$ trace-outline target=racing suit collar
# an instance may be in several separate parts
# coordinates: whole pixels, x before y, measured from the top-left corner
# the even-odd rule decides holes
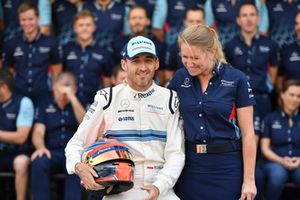
[[[155,90],[155,84],[153,81],[153,84],[145,91],[137,91],[133,89],[128,85],[127,86],[127,87],[130,91],[130,93],[133,99],[141,99],[146,98],[154,94]]]

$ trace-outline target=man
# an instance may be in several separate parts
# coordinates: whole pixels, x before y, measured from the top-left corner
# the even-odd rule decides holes
[[[166,81],[166,83],[171,80],[174,74],[177,69],[183,66],[177,42],[169,46],[165,54],[164,63],[165,61],[165,68],[164,72]],[[184,27],[186,27],[197,24],[205,24],[205,16],[204,9],[200,7],[192,7],[188,9],[187,8],[185,15],[184,22],[183,20]]]
[[[16,79],[16,92],[24,95],[32,99],[33,103],[37,104],[43,100],[44,94],[49,91],[48,80],[48,68],[51,64],[52,79],[60,72],[62,67],[61,62],[60,47],[59,49],[58,42],[53,38],[41,34],[38,27],[39,15],[37,8],[33,4],[27,3],[22,3],[18,10],[19,20],[23,33],[23,35],[7,42],[4,48],[4,67],[8,67],[10,68],[15,67]]]
[[[21,29],[18,17],[18,9],[21,4],[25,2],[29,2],[35,4],[33,5],[37,6],[39,11],[41,15],[39,19],[39,28],[42,33],[46,35],[50,35],[51,31],[50,32],[51,16],[51,5],[49,1],[50,0],[2,0],[0,5],[3,10],[3,21],[5,26],[4,29],[4,37],[5,41],[12,39],[21,35]]]
[[[237,22],[241,29],[240,35],[237,36],[225,46],[225,52],[228,62],[237,67],[245,73],[251,86],[252,87],[256,103],[256,111],[261,120],[265,114],[271,111],[272,107],[270,98],[270,94],[276,81],[277,73],[277,68],[279,64],[279,52],[276,43],[267,37],[263,36],[259,34],[257,26],[259,22],[259,18],[257,9],[254,3],[246,2],[239,7]]]
[[[90,1],[86,1],[82,6],[82,10],[88,10],[92,12],[95,16],[97,30],[95,33],[95,39],[99,45],[107,50],[111,51],[111,44],[114,39],[119,35],[121,35],[125,25],[126,21],[125,17],[126,13],[125,5],[114,0],[92,0]]]
[[[54,32],[57,37],[58,38],[61,45],[64,45],[71,41],[75,41],[75,36],[73,32],[72,26],[73,18],[78,11],[80,10],[83,3],[83,0],[58,0],[52,3],[52,12],[53,26]]]
[[[71,71],[75,75],[77,79],[78,89],[77,93],[78,97],[83,105],[86,106],[91,104],[96,91],[100,88],[100,76],[101,78],[101,82],[103,87],[107,87],[111,86],[111,73],[113,65],[112,59],[110,53],[104,50],[97,45],[93,37],[93,35],[96,30],[96,26],[93,15],[91,12],[85,10],[76,14],[74,17],[73,28],[76,35],[76,42],[69,42],[67,45],[63,46],[63,66],[65,71]]]
[[[13,91],[13,86],[14,82],[13,75],[6,69],[0,69],[0,171],[3,172],[15,171],[15,180],[16,200],[26,200],[28,177],[28,167],[30,163],[29,154],[29,146],[25,144],[26,141],[30,132],[33,121],[34,110],[32,101],[28,98],[17,94]]]
[[[156,47],[157,53],[159,60],[163,60],[165,52],[165,44],[161,42],[153,35],[149,31],[149,26],[151,23],[150,18],[148,17],[146,9],[142,7],[138,6],[133,6],[130,10],[128,14],[128,24],[131,30],[131,32],[129,36],[122,37],[117,39],[114,41],[112,46],[115,59],[115,62],[119,63],[120,59],[122,58],[121,56],[121,52],[126,44],[130,39],[130,38],[138,36],[142,36],[150,38],[154,43]],[[161,64],[159,71],[159,73],[160,84],[164,84],[164,76],[162,66]]]
[[[284,84],[285,80],[292,79],[300,80],[300,42],[299,44],[300,38],[300,12],[298,12],[295,18],[295,23],[294,27],[297,39],[291,44],[287,45],[283,45],[280,50],[281,62],[279,68],[278,77],[277,82],[276,80],[278,92],[281,92],[282,87]]]
[[[81,199],[81,189],[80,182],[77,176],[68,175],[66,171],[65,164],[64,148],[69,140],[73,135],[84,116],[85,111],[76,96],[76,80],[73,74],[68,72],[64,72],[59,74],[54,81],[52,89],[53,91],[53,96],[48,95],[43,104],[38,107],[36,113],[32,139],[35,150],[31,157],[32,162],[31,167],[31,184],[33,199],[38,200],[50,200],[50,190],[49,175],[55,173],[65,173],[64,196],[64,200],[75,199]]]
[[[248,80],[253,90],[254,96],[256,102],[255,111],[254,109],[255,116],[254,120],[255,124],[255,130],[257,143],[259,143],[260,131],[258,127],[266,114],[272,111],[271,92],[275,84],[277,73],[277,67],[279,63],[278,51],[278,47],[272,40],[265,36],[260,35],[258,32],[258,28],[259,18],[257,9],[254,3],[249,2],[245,2],[240,5],[238,12],[237,23],[241,29],[240,35],[237,36],[225,45],[225,52],[228,62],[235,66],[246,74]],[[257,188],[257,195],[256,199],[260,199],[262,194],[263,188],[264,176],[262,168],[258,165],[256,165],[255,175]]]
[[[105,137],[119,140],[128,145],[133,155],[135,166],[135,176],[134,183],[135,187],[127,192],[116,195],[108,196],[104,199],[163,199],[167,200],[178,199],[172,188],[179,176],[184,165],[183,136],[182,131],[179,126],[179,116],[177,96],[175,92],[159,86],[154,83],[153,78],[155,71],[159,68],[159,63],[154,44],[150,39],[141,36],[131,38],[126,46],[121,63],[122,67],[127,73],[127,83],[98,91],[94,101],[86,115],[84,120],[73,137],[69,142],[65,150],[67,159],[67,169],[69,173],[76,173],[81,179],[86,189],[93,190],[98,190],[102,187],[94,182],[94,177],[96,176],[95,171],[87,165],[80,162],[81,155],[85,146],[96,140],[101,122],[105,122]]]

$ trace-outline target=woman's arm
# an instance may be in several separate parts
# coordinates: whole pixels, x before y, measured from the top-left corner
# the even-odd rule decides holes
[[[242,190],[240,199],[254,199],[255,195],[256,195],[255,178],[254,174],[256,158],[256,151],[257,147],[255,139],[254,129],[253,122],[253,106],[248,106],[246,107],[238,108],[237,110],[237,114],[238,122],[241,132],[242,145],[243,163],[244,169]]]

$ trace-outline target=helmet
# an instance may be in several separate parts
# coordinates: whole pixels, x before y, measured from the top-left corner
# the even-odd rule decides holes
[[[95,182],[105,187],[101,190],[95,191],[89,191],[89,192],[98,194],[107,195],[117,194],[128,190],[133,187],[134,163],[132,159],[132,156],[127,146],[123,144],[116,140],[109,139],[105,141],[98,141],[87,148],[84,152],[82,156],[82,163],[87,164],[95,170],[99,177],[95,177]]]

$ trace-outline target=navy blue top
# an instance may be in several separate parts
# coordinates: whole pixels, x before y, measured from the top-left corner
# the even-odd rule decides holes
[[[21,111],[21,105],[23,100],[24,103],[24,97],[16,94],[13,94],[11,98],[7,102],[3,103],[0,103],[0,130],[5,131],[16,131],[18,126],[31,126],[33,117],[30,113],[34,114],[33,113],[33,109],[32,104],[31,102],[31,107],[29,106],[30,107],[25,106],[25,107],[30,110],[25,110]],[[23,144],[24,145],[11,144],[13,143],[0,142],[0,151],[7,150],[24,150],[29,147],[28,146]],[[19,116],[20,112],[24,112],[22,114],[22,118],[27,117],[28,121],[24,122],[21,123],[23,124],[18,124]],[[25,101],[31,101],[26,97]]]
[[[226,44],[224,52],[225,52],[227,61],[245,73],[255,94],[269,93],[273,89],[270,80],[268,76],[268,64],[275,67],[279,67],[279,50],[275,42],[267,37],[258,34],[254,37],[253,37],[251,46],[249,46],[245,43],[244,39],[241,35],[237,36],[231,41]]]
[[[166,42],[169,46],[174,43],[176,42],[177,37],[179,33],[182,29],[185,16],[186,10],[193,7],[203,7],[204,1],[194,0],[167,0],[168,6],[167,20],[166,21],[169,26],[169,30],[166,36]]]
[[[241,137],[239,128],[237,123],[236,112],[236,108],[250,106],[255,104],[254,96],[245,76],[242,72],[229,65],[222,64],[212,70],[213,76],[210,80],[206,91],[202,91],[200,82],[196,77],[192,77],[185,68],[178,69],[168,87],[177,91],[180,102],[180,112],[182,116],[184,124],[185,139],[190,142],[205,143],[214,140],[220,141],[225,140],[237,140]]]
[[[57,64],[61,63],[61,50],[56,39],[51,37],[46,36],[39,34],[32,42],[28,42],[25,37],[21,36],[7,42],[4,47],[4,67],[15,67],[16,69],[15,84],[17,92],[33,99],[42,95],[49,91],[48,80],[48,67],[52,64]]]
[[[287,79],[296,79],[300,80],[300,41],[295,41],[295,42],[289,45],[284,45],[281,49],[280,53],[281,57],[280,61],[281,61],[278,74],[286,76]]]
[[[53,25],[55,33],[58,37],[59,41],[62,45],[75,40],[75,35],[73,31],[73,18],[74,16],[77,12],[77,7],[73,4],[65,0],[57,0],[53,3],[52,8],[52,13]]]
[[[47,148],[51,150],[56,149],[64,149],[67,143],[76,131],[79,124],[78,123],[75,116],[71,103],[68,104],[64,109],[60,109],[55,102],[54,98],[49,94],[47,98],[43,103],[43,105],[40,105],[36,110],[35,119],[35,123],[41,123],[46,126],[45,139],[45,143]]]
[[[103,75],[107,77],[111,76],[113,64],[112,61],[111,54],[101,48],[94,42],[89,46],[83,49],[77,42],[71,42],[64,46],[63,47],[63,66],[65,71],[70,71],[76,76],[77,80],[78,89],[77,93],[80,100],[83,105],[91,104],[93,102],[94,96],[99,89],[100,81],[100,75]]]
[[[294,42],[295,38],[295,29],[294,31],[295,17],[297,12],[300,11],[300,1],[298,0],[293,0],[291,4],[290,2],[289,4],[287,0],[267,0],[266,3],[268,10],[270,23],[269,34],[270,36],[280,47],[285,44],[290,44]]]
[[[167,48],[167,50],[165,54],[164,62],[165,66],[166,69],[169,70],[175,71],[180,68],[184,66],[183,65],[180,53],[179,48],[177,43],[175,43],[173,44]]]
[[[290,127],[288,122],[290,117],[284,112],[280,109],[266,115],[263,125],[263,129],[262,138],[270,138],[271,142],[271,150],[280,156],[300,156],[300,115],[298,111],[294,113],[291,117],[293,121],[293,126]]]
[[[104,12],[102,11],[100,5],[95,2],[86,2],[82,5],[82,9],[91,11],[95,16],[97,30],[95,33],[95,38],[97,42],[100,46],[105,48],[109,50],[111,50],[111,43],[115,38],[118,35],[122,34],[124,22],[125,12],[125,5],[122,3],[115,2],[113,1],[108,7],[106,11]]]
[[[18,7],[24,2],[26,2],[24,0],[2,0],[1,2],[3,10],[3,14],[5,27],[4,36],[5,40],[8,40],[16,37],[21,35],[21,29],[19,24],[18,11]],[[26,1],[34,4],[37,6],[38,4],[38,0],[26,0]]]

